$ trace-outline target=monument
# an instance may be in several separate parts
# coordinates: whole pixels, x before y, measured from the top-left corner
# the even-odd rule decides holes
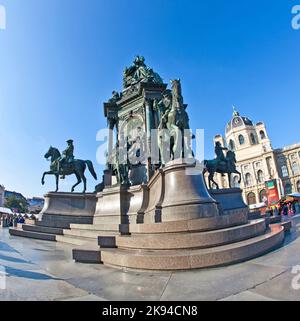
[[[143,57],[137,56],[132,65],[124,70],[122,92],[113,91],[112,96],[104,105],[104,114],[107,119],[109,132],[107,154],[107,161],[102,183],[97,185],[95,193],[90,194],[58,193],[47,193],[43,219],[33,227],[23,226],[23,230],[11,230],[11,234],[16,235],[48,239],[73,244],[73,259],[78,262],[101,263],[112,267],[152,270],[184,270],[232,264],[246,260],[265,253],[280,246],[284,239],[284,228],[280,225],[269,225],[264,218],[248,221],[249,210],[242,200],[242,193],[240,189],[210,190],[205,185],[203,174],[209,172],[211,184],[215,172],[230,175],[236,173],[234,152],[229,153],[225,156],[220,146],[216,146],[216,160],[204,161],[204,173],[193,154],[192,145],[193,136],[189,127],[188,105],[184,103],[180,79],[172,80],[170,90],[156,71],[147,66]],[[67,160],[58,163],[53,169],[54,175],[63,174],[60,168],[71,166]]]

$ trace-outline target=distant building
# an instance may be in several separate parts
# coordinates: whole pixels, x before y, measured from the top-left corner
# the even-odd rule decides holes
[[[5,198],[4,197],[5,191],[5,187],[2,185],[0,185],[0,207],[3,207],[4,206],[4,202]]]
[[[231,150],[235,151],[237,160],[237,168],[242,174],[242,181],[239,185],[239,177],[236,175],[232,177],[232,186],[242,188],[244,198],[248,205],[252,205],[266,201],[268,192],[267,185],[273,182],[277,188],[279,197],[293,193],[300,193],[300,143],[295,145],[286,147],[279,149],[273,149],[265,124],[261,121],[255,125],[248,117],[243,117],[235,110],[232,118],[228,123],[226,127],[225,136],[219,135],[215,136],[214,142],[219,142],[224,146]],[[223,177],[218,174],[217,181],[221,188],[225,188],[229,186],[227,177]]]
[[[43,199],[45,198],[38,197],[34,197],[32,198],[28,198],[27,201],[29,205],[28,210],[29,213],[36,214],[40,213],[43,208],[45,200]]]
[[[7,198],[13,196],[14,196],[18,199],[21,199],[26,200],[26,199],[21,193],[13,191],[9,191],[5,190],[5,192],[4,197]]]

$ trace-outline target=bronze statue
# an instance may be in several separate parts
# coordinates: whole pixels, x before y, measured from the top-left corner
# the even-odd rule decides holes
[[[239,183],[241,183],[241,174],[236,168],[236,156],[234,152],[227,149],[228,148],[223,148],[218,141],[216,144],[216,153],[217,157],[213,160],[204,160],[204,166],[203,175],[208,172],[209,174],[208,178],[209,182],[209,188],[212,189],[212,184],[213,182],[218,190],[219,186],[214,179],[215,173],[219,173],[223,175],[228,174],[229,187],[232,188],[231,179],[231,174],[239,174]],[[227,150],[227,154],[225,158],[223,153],[223,150]]]
[[[58,192],[59,178],[60,174],[64,177],[70,175],[75,174],[77,179],[77,183],[73,186],[71,192],[74,192],[76,186],[78,186],[83,180],[84,188],[83,193],[87,192],[86,191],[86,178],[84,174],[87,166],[94,179],[97,180],[97,175],[94,169],[92,162],[89,160],[81,160],[75,159],[73,154],[74,150],[73,141],[69,139],[68,144],[68,148],[64,151],[62,156],[57,148],[50,147],[48,151],[44,156],[46,159],[51,158],[50,171],[44,173],[42,177],[42,185],[46,184],[45,183],[45,175],[54,175],[56,178],[56,188],[55,192]]]
[[[60,172],[62,166],[64,165],[68,166],[70,164],[74,161],[74,150],[73,139],[72,141],[71,139],[67,141],[68,147],[62,152],[62,156],[58,160],[58,166],[57,171]],[[65,175],[62,175],[61,178],[64,179],[65,179]]]
[[[164,93],[162,101],[155,106],[163,106],[161,114],[160,123],[158,128],[159,132],[158,142],[161,158],[162,167],[164,166],[170,156],[173,161],[176,158],[188,158],[192,159],[194,156],[191,147],[191,139],[194,137],[185,137],[186,131],[190,129],[189,124],[189,118],[186,111],[187,105],[183,103],[180,80],[172,80],[172,91],[167,91]]]
[[[161,78],[158,74],[153,71],[153,69],[147,67],[145,63],[145,58],[142,56],[136,56],[132,66],[128,68],[125,68],[123,75],[123,87],[126,88],[131,86],[132,85],[136,84],[141,81],[145,82],[149,82],[162,84],[163,82]]]

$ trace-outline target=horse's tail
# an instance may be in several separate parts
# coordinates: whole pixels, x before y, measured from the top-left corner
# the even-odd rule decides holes
[[[203,169],[203,175],[208,171],[207,167],[208,163],[207,159],[206,161],[205,159],[203,163],[204,164]]]
[[[90,172],[94,178],[96,181],[97,179],[97,175],[94,169],[93,164],[90,160],[86,160],[85,162],[87,165]]]

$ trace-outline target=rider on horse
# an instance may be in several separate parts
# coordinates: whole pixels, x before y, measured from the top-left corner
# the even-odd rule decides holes
[[[68,147],[63,151],[62,156],[58,161],[58,172],[59,174],[61,170],[65,164],[69,164],[73,162],[74,160],[74,150],[73,139],[72,141],[71,139],[67,141]],[[65,175],[64,175],[60,178],[65,179]]]
[[[215,149],[215,153],[217,157],[216,160],[218,160],[221,164],[221,162],[225,162],[227,165],[228,161],[225,156],[223,152],[223,151],[227,151],[228,149],[224,147],[223,148],[220,142],[216,142]]]
[[[216,142],[215,149],[215,153],[217,157],[216,159],[220,165],[225,165],[225,167],[228,163],[228,161],[223,152],[224,151],[228,151],[228,149],[222,146],[220,142]],[[224,176],[224,174],[221,175]]]

